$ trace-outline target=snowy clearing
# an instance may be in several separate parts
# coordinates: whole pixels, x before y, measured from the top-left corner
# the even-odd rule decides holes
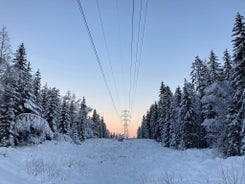
[[[30,147],[12,148],[0,148],[0,182],[4,184],[25,184],[42,183],[46,184],[50,183],[69,184],[67,183],[78,184],[166,184],[164,183],[172,184],[179,183],[184,184],[201,183],[222,184],[226,180],[228,184],[237,179],[239,184],[245,183],[244,174],[244,157],[232,157],[224,159],[215,156],[212,150],[208,149],[199,150],[195,149],[180,151],[164,148],[161,144],[151,140],[138,140],[134,139],[121,142],[109,139],[91,139],[84,142],[80,145],[75,145],[65,142],[47,141],[43,144]]]

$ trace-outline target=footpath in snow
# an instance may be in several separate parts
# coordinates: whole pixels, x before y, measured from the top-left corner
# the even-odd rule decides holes
[[[199,150],[195,149],[181,151],[164,148],[161,144],[151,140],[125,140],[119,143],[117,140],[103,139],[91,139],[84,142],[80,145],[75,145],[65,142],[48,141],[42,144],[29,147],[13,148],[0,148],[0,184],[39,184],[37,183],[47,184],[140,184],[222,184],[229,180],[234,181],[236,177],[243,184],[245,183],[244,173],[244,157],[234,157],[223,159],[215,156],[212,150],[208,149]]]

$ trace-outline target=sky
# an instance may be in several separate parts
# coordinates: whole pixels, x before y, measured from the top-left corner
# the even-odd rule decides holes
[[[104,37],[97,6],[97,0],[81,0],[90,30],[94,40],[108,84],[118,112],[117,114],[113,105],[106,87],[81,16],[77,4],[76,0],[44,0],[40,1],[30,0],[0,0],[0,26],[6,26],[9,35],[13,54],[23,41],[25,45],[28,60],[31,64],[34,73],[39,68],[42,76],[42,83],[60,89],[61,95],[65,95],[68,90],[74,92],[79,99],[85,96],[88,106],[96,109],[99,114],[103,116],[110,132],[123,133],[123,128],[120,113],[129,107],[132,25],[132,14],[133,0],[98,0],[105,33]],[[212,49],[222,62],[223,53],[225,49],[232,51],[232,30],[237,12],[245,16],[245,0],[149,0],[139,72],[135,93],[131,93],[131,120],[129,124],[129,137],[136,136],[136,129],[140,125],[142,117],[153,102],[158,100],[159,91],[161,80],[174,91],[177,86],[183,86],[184,78],[189,79],[190,67],[196,56],[207,60]],[[131,72],[133,77],[135,68],[138,32],[138,26],[140,7],[140,0],[135,0],[133,46],[133,56]],[[142,0],[144,16],[146,0]],[[142,38],[142,23],[141,25],[140,38]],[[105,39],[108,47],[108,53],[106,48]]]

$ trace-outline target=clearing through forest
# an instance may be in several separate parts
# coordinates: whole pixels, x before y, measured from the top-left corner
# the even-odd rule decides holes
[[[112,139],[88,139],[80,145],[75,145],[67,142],[47,141],[43,144],[26,147],[16,148],[0,148],[0,182],[6,184],[25,184],[42,183],[47,184],[52,183],[67,184],[69,183],[76,184],[164,184],[170,182],[173,184],[199,184],[201,183],[220,184],[224,183],[225,177],[228,179],[236,178],[244,182],[243,169],[244,161],[244,157],[232,157],[225,159],[220,158],[210,149],[193,149],[181,151],[165,148],[159,143],[152,140],[136,139],[125,140],[122,142]]]

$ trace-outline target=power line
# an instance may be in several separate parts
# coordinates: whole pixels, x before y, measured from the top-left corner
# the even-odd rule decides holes
[[[146,23],[148,12],[149,0],[146,0],[145,11],[144,19],[143,24],[143,29],[142,33],[141,42],[140,50],[138,60],[138,65],[136,77],[136,81],[134,91],[133,101],[132,103],[134,104],[137,87],[139,74],[139,72],[141,64],[141,60],[143,47],[145,32]],[[132,104],[132,108],[133,110],[133,106]]]
[[[135,63],[134,72],[132,89],[133,89],[132,95],[132,99],[130,107],[131,107],[130,112],[132,109],[133,104],[135,93],[134,95],[136,83],[136,75],[137,69],[138,57],[139,45],[140,35],[141,29],[141,25],[142,9],[142,0],[140,0],[140,8],[139,13],[138,28],[137,37],[136,52],[135,57],[136,55],[135,59]]]
[[[115,76],[113,71],[111,59],[108,45],[105,32],[102,16],[100,7],[99,2],[99,0],[96,0],[97,4],[98,14],[99,12],[99,18],[101,25],[102,29],[103,37],[105,44],[108,60],[111,73],[113,80],[114,85],[117,98],[118,98],[119,108],[122,109],[121,107],[121,103],[119,95],[118,90],[116,83]]]
[[[112,94],[110,89],[104,72],[103,67],[96,48],[95,43],[94,41],[88,25],[86,18],[85,13],[84,11],[80,0],[76,0],[78,5],[78,7],[80,11],[80,13],[83,19],[83,22],[84,24],[89,37],[93,50],[97,60],[97,62],[99,66],[99,68],[101,72],[104,82],[110,97],[111,101],[113,105],[113,107],[118,117],[120,116],[116,107]]]
[[[134,0],[133,1],[132,15],[131,22],[131,50],[130,54],[131,53],[130,68],[130,79],[129,94],[129,110],[131,107],[131,99],[132,83],[132,72],[133,56],[133,49],[134,33],[134,3],[135,5]]]

